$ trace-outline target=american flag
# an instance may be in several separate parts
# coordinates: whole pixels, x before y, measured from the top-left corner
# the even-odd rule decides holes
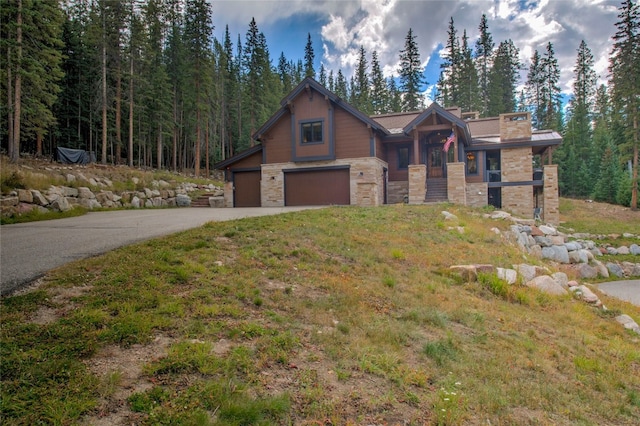
[[[449,151],[448,150],[451,144],[452,143],[456,140],[456,136],[454,131],[453,130],[447,139],[446,140],[443,149],[445,153]]]

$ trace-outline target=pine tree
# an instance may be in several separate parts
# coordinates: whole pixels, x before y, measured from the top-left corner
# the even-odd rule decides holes
[[[278,73],[280,80],[282,88],[282,96],[284,96],[290,92],[293,88],[292,84],[291,65],[289,61],[288,62],[283,52],[282,51],[278,61]]]
[[[490,71],[492,67],[493,53],[494,45],[492,37],[488,30],[486,14],[483,14],[478,28],[480,34],[475,45],[475,54],[478,65],[477,65],[479,85],[481,104],[480,113],[482,117],[486,117],[489,109],[490,95]]]
[[[640,10],[637,3],[631,0],[623,0],[619,9],[618,20],[615,25],[617,30],[613,37],[614,43],[609,66],[612,104],[616,120],[620,123],[622,140],[619,147],[623,161],[631,160],[632,164],[631,193],[630,208],[637,211],[638,205],[638,154],[640,142],[640,79],[640,48]]]
[[[441,71],[439,80],[437,84],[438,96],[437,101],[446,107],[455,106],[459,105],[460,101],[460,89],[458,79],[460,72],[461,55],[458,37],[453,18],[451,17],[449,23],[447,34],[447,42],[445,48],[445,53],[442,64],[440,65]]]
[[[543,65],[541,56],[537,50],[535,50],[531,60],[525,86],[527,108],[532,112],[532,123],[535,128],[539,128],[543,125],[545,100],[543,87],[545,82]]]
[[[304,52],[305,52],[304,56],[305,60],[305,77],[310,77],[315,78],[314,60],[315,58],[312,41],[310,33],[308,33],[307,41]]]
[[[560,117],[561,110],[560,89],[558,85],[560,77],[560,72],[552,43],[548,41],[545,53],[541,60],[542,72],[542,102],[543,112],[539,128],[550,129],[560,129],[562,124]]]
[[[403,102],[402,111],[412,111],[417,110],[423,107],[424,101],[421,91],[422,85],[426,83],[423,74],[416,38],[411,28],[410,28],[405,39],[405,45],[399,56],[400,60],[399,76],[400,82],[400,89],[402,93]]]
[[[211,76],[208,73],[210,64],[213,27],[211,19],[211,5],[205,0],[188,0],[186,4],[184,37],[191,63],[191,74],[194,92],[193,105],[195,116],[195,138],[193,142],[194,150],[194,173],[197,178],[200,174],[201,159],[202,131],[205,123],[204,118],[208,116],[208,106],[206,102],[205,90],[210,82],[206,79]]]
[[[478,73],[472,57],[472,51],[468,44],[468,38],[465,29],[463,32],[461,51],[461,59],[458,79],[460,90],[460,94],[458,106],[464,111],[478,111],[481,106],[478,79]]]
[[[366,57],[366,52],[363,46],[361,46],[359,52],[359,56],[353,80],[353,88],[351,92],[352,104],[355,107],[366,114],[371,114],[372,110],[372,106],[370,100],[369,88],[370,84],[368,74],[368,63]]]
[[[346,100],[349,96],[346,78],[344,76],[341,69],[339,69],[337,75],[335,85],[335,94],[339,97]]]
[[[387,87],[387,83],[382,72],[378,58],[377,52],[373,50],[372,54],[370,80],[371,84],[370,100],[373,114],[382,114],[388,112],[389,106],[389,95]]]
[[[522,66],[519,60],[519,52],[511,40],[500,42],[495,54],[493,64],[489,72],[487,85],[488,95],[488,102],[485,116],[498,116],[499,114],[515,112],[517,110],[516,101],[516,90],[519,79],[519,72]]]
[[[323,63],[321,63],[319,74],[319,82],[322,86],[326,88],[327,86],[327,77],[326,70]]]
[[[402,95],[396,83],[395,78],[392,76],[388,78],[387,88],[388,86],[389,99],[389,103],[388,107],[387,112],[393,113],[402,112]]]

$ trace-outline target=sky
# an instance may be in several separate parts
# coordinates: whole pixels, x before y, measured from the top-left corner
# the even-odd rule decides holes
[[[376,51],[383,71],[387,77],[397,74],[399,66],[399,53],[404,47],[405,39],[410,27],[415,35],[427,81],[424,90],[429,98],[438,79],[443,48],[446,41],[449,22],[452,17],[459,37],[466,28],[470,46],[474,46],[479,34],[478,28],[483,13],[487,16],[488,28],[496,47],[502,41],[511,39],[520,51],[520,61],[527,65],[536,49],[543,55],[548,41],[552,43],[561,72],[560,86],[564,95],[571,94],[577,50],[583,39],[593,54],[599,83],[606,83],[608,63],[620,0],[358,0],[211,0],[216,39],[223,40],[227,24],[235,47],[239,36],[243,44],[251,19],[255,18],[259,30],[265,35],[272,60],[275,66],[282,52],[288,60],[304,59],[304,49],[310,33],[314,50],[316,73],[322,63],[327,70],[334,70],[335,75],[339,68],[348,79],[358,59],[360,46],[364,47],[369,65],[371,61],[371,52]],[[526,69],[522,74],[522,85],[526,79]]]

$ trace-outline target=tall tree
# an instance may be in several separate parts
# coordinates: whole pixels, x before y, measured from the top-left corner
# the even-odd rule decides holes
[[[207,82],[208,68],[210,62],[213,27],[211,19],[211,4],[205,0],[187,0],[185,11],[185,25],[184,36],[191,63],[191,76],[194,87],[195,130],[194,151],[194,173],[197,178],[200,174],[203,118],[209,110],[202,92],[206,89]]]
[[[341,69],[339,69],[337,74],[335,86],[335,94],[339,97],[346,100],[349,96],[346,78],[344,76]]]
[[[438,92],[437,101],[446,107],[459,105],[460,99],[460,91],[458,79],[460,72],[461,55],[459,42],[453,18],[451,17],[449,23],[447,34],[447,42],[445,48],[445,53],[443,56],[443,61],[440,66],[441,70],[440,77],[437,86]]]
[[[308,33],[307,41],[304,49],[305,77],[310,77],[315,78],[314,60],[315,58],[312,41],[310,33]]]
[[[423,74],[423,69],[421,65],[419,52],[416,37],[413,33],[411,27],[405,39],[404,49],[400,51],[399,59],[400,59],[399,77],[400,81],[400,89],[402,93],[403,100],[402,111],[413,111],[423,107],[424,101],[421,91],[423,84],[426,84]]]
[[[376,114],[388,113],[389,103],[389,95],[386,81],[383,74],[378,58],[378,53],[374,50],[372,53],[371,68],[370,78],[371,86],[370,97],[371,109],[372,107],[371,113]]]
[[[519,79],[519,73],[522,66],[519,60],[519,51],[510,39],[500,43],[496,51],[491,69],[489,72],[487,88],[488,92],[488,100],[487,109],[485,113],[486,116],[496,116],[503,113],[516,112],[516,90]]]
[[[544,74],[544,66],[538,50],[535,50],[530,63],[525,86],[526,102],[528,108],[532,114],[532,122],[534,127],[541,128],[543,121],[545,101],[544,94],[544,85],[545,81]]]
[[[560,89],[559,85],[560,72],[552,43],[548,41],[544,55],[541,61],[543,82],[542,86],[543,108],[543,114],[541,122],[541,128],[550,129],[548,128],[558,129],[562,129]]]
[[[353,88],[351,91],[352,104],[358,109],[366,114],[371,114],[372,110],[372,106],[370,100],[369,88],[370,86],[368,71],[368,63],[366,57],[366,52],[363,46],[361,46],[359,52],[359,56],[353,80]]]
[[[483,14],[479,26],[479,37],[476,41],[475,48],[475,54],[478,65],[477,68],[478,72],[479,86],[481,104],[480,113],[483,117],[487,115],[489,109],[490,89],[489,85],[490,79],[490,72],[494,55],[493,51],[494,47],[492,36],[489,31],[486,14]]]
[[[472,57],[472,51],[468,44],[468,38],[465,29],[463,32],[461,51],[461,59],[458,78],[460,93],[458,106],[464,111],[478,111],[481,106],[478,79],[478,73]]]
[[[638,155],[640,140],[640,59],[640,11],[637,3],[631,0],[623,0],[619,8],[618,19],[615,25],[617,30],[613,37],[614,42],[609,64],[611,91],[611,98],[615,117],[622,131],[622,140],[619,147],[623,161],[630,160],[632,164],[631,193],[630,207],[636,211],[638,207]]]

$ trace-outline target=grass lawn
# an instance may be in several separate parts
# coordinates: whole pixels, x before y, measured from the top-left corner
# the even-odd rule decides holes
[[[507,286],[492,276],[482,276],[480,282],[464,283],[448,273],[450,264],[489,263],[505,268],[518,263],[543,264],[507,244],[491,228],[508,229],[510,223],[483,219],[481,211],[447,205],[411,206],[401,205],[376,208],[340,207],[208,224],[201,228],[123,248],[95,258],[78,261],[52,272],[36,290],[2,299],[0,353],[2,385],[0,407],[3,424],[284,425],[438,424],[505,425],[523,424],[584,425],[640,425],[640,337],[623,329],[612,317],[623,311],[640,323],[640,308],[600,295],[610,311],[603,312],[569,296],[551,297],[520,285]],[[458,221],[444,221],[443,208],[457,215]],[[639,216],[629,225],[640,230]]]

